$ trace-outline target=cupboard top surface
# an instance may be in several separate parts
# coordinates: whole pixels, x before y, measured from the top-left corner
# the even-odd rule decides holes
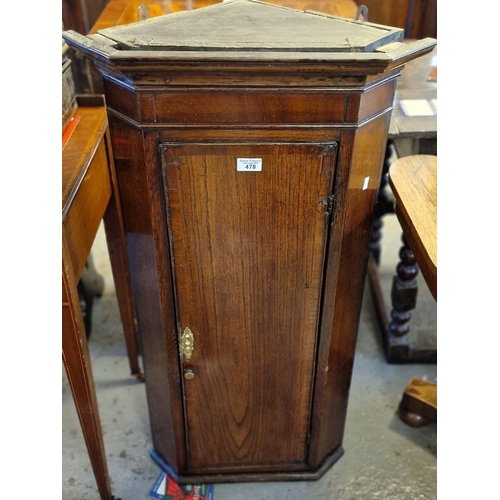
[[[345,75],[359,78],[353,85],[362,84],[367,75],[377,75],[401,66],[433,49],[437,41],[429,38],[404,44],[404,30],[329,15],[322,13],[292,9],[255,0],[233,0],[190,11],[178,12],[134,23],[100,30],[95,34],[84,36],[71,30],[63,32],[63,39],[73,48],[97,62],[101,71],[137,88],[144,86],[169,87],[183,85],[212,86],[224,85],[275,86],[320,86],[345,85]]]
[[[265,3],[255,0],[235,0],[191,11],[185,11],[162,16],[131,24],[100,30],[98,34],[108,39],[118,50],[127,51],[139,50],[172,51],[262,51],[285,52],[289,51],[320,52],[370,52],[379,47],[395,41],[403,41],[403,29],[395,28],[341,18],[317,12],[297,10]]]

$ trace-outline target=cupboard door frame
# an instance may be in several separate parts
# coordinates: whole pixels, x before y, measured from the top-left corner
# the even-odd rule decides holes
[[[317,142],[243,142],[236,143],[160,143],[160,152],[171,260],[178,343],[185,328],[192,328],[195,340],[194,350],[189,360],[179,357],[184,410],[184,426],[189,468],[194,473],[253,471],[304,470],[308,468],[308,444],[325,264],[338,145],[337,141]],[[248,383],[257,394],[254,404],[243,394],[245,387],[239,387],[223,374],[225,367],[213,362],[219,355],[231,374],[246,367]],[[282,271],[275,274],[275,283],[257,308],[251,311],[247,303],[243,322],[233,321],[245,300],[259,302],[258,294],[272,274],[275,266]],[[225,319],[232,322],[232,330],[246,329],[254,339],[224,338],[215,317],[223,319],[226,309],[231,310]],[[236,161],[238,156],[263,158],[263,172],[237,172]],[[264,415],[277,409],[298,406],[301,417],[277,414],[262,426]],[[236,301],[227,297],[219,276],[239,289],[240,297]],[[221,409],[215,422],[203,409],[209,401],[212,396]],[[271,432],[273,425],[285,450],[275,447],[276,457],[273,464],[269,444],[276,435]],[[284,345],[263,333],[269,323],[274,334],[283,325]],[[226,275],[225,268],[238,259],[238,252],[248,252],[241,260],[241,276],[236,268]],[[226,246],[219,245],[216,235],[221,235],[221,228],[234,234]],[[223,349],[228,341],[236,353],[248,352],[236,362]],[[276,232],[276,247],[262,239],[267,225],[267,237]],[[217,428],[219,435],[209,447],[200,437],[206,433],[208,442]],[[194,241],[188,241],[195,233],[207,246],[206,251]],[[195,379],[186,380],[181,376],[187,370],[192,370]],[[296,371],[300,372],[296,391],[291,381]],[[316,276],[291,277],[294,270]],[[288,232],[295,231],[299,242],[296,246]],[[245,299],[243,284],[254,291]],[[295,289],[280,293],[289,281]],[[216,332],[217,342],[207,337],[208,332]],[[240,422],[233,414],[240,412],[246,408]],[[247,204],[260,213],[246,213]],[[212,265],[208,275],[196,280]],[[303,336],[297,341],[289,331]],[[266,304],[275,300],[274,311]],[[253,366],[247,358],[258,357]],[[221,388],[222,381],[233,390]],[[212,296],[223,300],[218,305]],[[205,424],[197,423],[206,416]],[[203,465],[204,457],[211,466]],[[283,383],[283,392],[276,389]],[[213,375],[216,365],[218,376]],[[274,380],[270,386],[264,382]]]

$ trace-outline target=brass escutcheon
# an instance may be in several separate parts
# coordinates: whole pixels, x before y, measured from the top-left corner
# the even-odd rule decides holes
[[[185,360],[190,360],[191,357],[194,350],[194,337],[192,332],[189,327],[186,327],[183,332],[181,339],[181,352],[184,354]]]

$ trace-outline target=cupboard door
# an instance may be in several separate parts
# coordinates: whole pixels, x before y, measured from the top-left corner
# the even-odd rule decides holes
[[[191,370],[190,379],[182,378],[189,470],[197,473],[214,471],[304,469],[306,463],[324,263],[337,147],[336,143],[322,144],[161,144],[179,338],[189,327],[195,345],[191,357],[180,355],[181,373]]]

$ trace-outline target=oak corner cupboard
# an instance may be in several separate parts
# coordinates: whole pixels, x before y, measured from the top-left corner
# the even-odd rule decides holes
[[[318,478],[343,454],[342,441],[374,205],[380,178],[396,80],[405,63],[432,50],[437,41],[431,38],[403,44],[403,30],[308,11],[304,12],[252,0],[234,0],[194,10],[170,14],[84,36],[71,31],[63,32],[67,43],[93,59],[103,78],[142,348],[154,451],[182,482],[214,482]]]

